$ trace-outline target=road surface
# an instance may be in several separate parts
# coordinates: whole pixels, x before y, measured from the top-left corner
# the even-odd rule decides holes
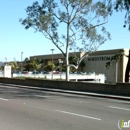
[[[130,102],[128,101],[119,100],[104,98],[100,98],[89,96],[82,96],[78,95],[66,94],[55,92],[40,91],[31,89],[18,88],[5,85],[0,85],[0,130],[119,130],[118,125],[118,121],[122,119],[126,121],[130,120]]]

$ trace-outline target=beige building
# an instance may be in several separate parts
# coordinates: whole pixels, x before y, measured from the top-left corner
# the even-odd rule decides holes
[[[85,67],[83,69],[84,72],[95,72],[97,74],[105,74],[106,78],[106,82],[124,82],[125,76],[125,72],[128,59],[126,56],[123,56],[122,59],[115,64],[114,64],[109,68],[111,69],[108,69],[105,67],[106,63],[110,61],[112,56],[113,56],[119,52],[120,50],[124,50],[125,55],[128,55],[129,51],[129,49],[116,49],[114,50],[108,50],[98,51],[91,54],[87,57],[84,60],[85,63]],[[34,58],[35,56],[38,59],[42,59],[44,61],[44,65],[48,63],[50,61],[52,61],[52,57],[55,64],[59,62],[58,61],[59,59],[63,60],[64,64],[65,63],[65,59],[63,55],[61,54],[51,54],[49,55],[45,55],[31,56],[30,59]],[[81,57],[82,55],[82,53],[78,53],[80,52],[76,53],[77,57]],[[70,56],[72,55],[71,53]]]
[[[54,55],[50,54],[48,55],[41,55],[31,56],[30,59],[37,58],[38,59],[42,59],[44,63],[45,64],[46,64],[51,61],[52,61],[52,57],[53,59],[53,63],[55,63],[55,64],[59,62],[59,58],[60,59],[64,62],[62,63],[65,63],[65,59],[63,55],[64,54],[52,54]],[[82,55],[82,53],[78,52],[74,54],[78,57],[81,57]],[[75,55],[71,53],[70,52],[69,56]]]
[[[117,50],[112,50],[98,51],[93,53],[88,56],[90,57],[85,58],[84,61],[86,65],[84,69],[84,71],[91,72],[92,70],[96,72],[94,73],[101,74],[105,74],[106,78],[106,82],[124,82],[125,76],[125,72],[128,59],[126,56],[123,56],[122,59],[115,64],[112,64],[112,65],[109,70],[105,67],[107,62],[109,62],[111,59],[111,57],[118,53],[120,50],[124,50],[125,55],[128,55],[129,51],[129,49],[115,49]]]

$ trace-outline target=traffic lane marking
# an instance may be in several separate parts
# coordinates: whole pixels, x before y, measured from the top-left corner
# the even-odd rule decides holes
[[[97,120],[102,120],[99,118],[97,118],[89,116],[78,114],[65,111],[59,110],[54,110],[61,113],[63,113],[68,114],[81,117],[92,119]]]
[[[126,103],[130,104],[130,102],[128,101],[127,101],[123,100],[125,101],[121,100],[109,99],[107,100],[109,101],[121,103]]]
[[[2,98],[0,98],[0,100],[8,101],[8,99]]]
[[[109,106],[107,107],[117,109],[130,111],[130,109],[126,108],[117,107],[113,106]]]

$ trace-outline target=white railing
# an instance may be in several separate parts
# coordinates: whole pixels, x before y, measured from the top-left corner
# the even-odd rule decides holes
[[[74,81],[80,80],[84,80],[84,82],[91,82],[96,83],[94,82],[99,83],[105,83],[105,75],[103,74],[97,74],[99,75],[93,74],[88,75],[84,74],[86,75],[78,74],[70,74],[69,77],[70,80],[76,80]],[[42,78],[51,79],[51,74],[22,74],[23,77],[29,77]],[[61,79],[59,78],[64,79],[66,78],[66,75],[64,74],[53,74],[53,79]],[[20,74],[13,74],[13,77],[19,77],[22,75]]]

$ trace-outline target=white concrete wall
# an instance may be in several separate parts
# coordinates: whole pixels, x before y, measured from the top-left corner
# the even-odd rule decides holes
[[[101,74],[97,75],[93,74],[89,75],[83,74],[85,75],[77,74],[69,74],[69,79],[71,80],[72,79],[76,81],[79,79],[80,81],[82,79],[83,80],[86,82],[103,83],[105,83],[105,76]],[[52,75],[50,74],[34,74],[36,75],[32,74],[22,74],[23,77],[30,77],[41,78],[45,78],[46,76],[47,79],[51,79]],[[64,74],[59,75],[61,74],[53,74],[53,79],[61,79],[59,78],[65,79],[66,77],[66,75]],[[21,74],[13,74],[13,77],[21,77]],[[92,80],[93,78],[93,81],[89,81],[89,80]],[[88,81],[85,81],[87,78]]]
[[[105,67],[106,63],[110,61],[110,58],[115,54],[110,54],[112,55],[100,55],[96,56],[98,55],[86,57],[84,60],[85,64],[84,71],[87,72],[91,72],[93,71],[97,74],[105,74],[106,78],[106,82],[115,82],[116,80],[116,66],[115,64],[110,67],[110,69],[108,69]],[[119,73],[119,66],[120,62],[118,63],[118,67],[117,71],[118,69],[118,75]],[[117,78],[119,82],[120,78],[119,80],[119,74]]]

